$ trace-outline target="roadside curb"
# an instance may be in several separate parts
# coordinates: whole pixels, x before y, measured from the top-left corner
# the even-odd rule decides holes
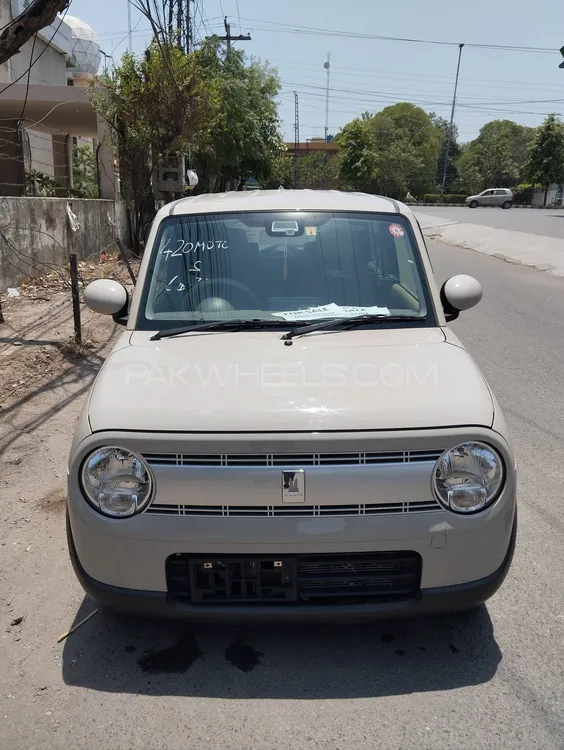
[[[455,247],[467,249],[518,265],[528,266],[560,279],[564,278],[564,241],[558,238],[497,228],[484,225],[455,221],[451,222],[439,217],[419,213],[418,217],[425,237]]]

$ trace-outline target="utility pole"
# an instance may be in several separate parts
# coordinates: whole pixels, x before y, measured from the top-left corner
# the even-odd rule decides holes
[[[191,4],[194,0],[187,0],[186,17],[186,42],[185,47],[186,53],[190,53],[192,50],[194,45],[193,32],[193,18],[192,13]]]
[[[328,52],[327,60],[324,64],[324,68],[326,69],[326,108],[325,131],[325,142],[328,143],[329,127],[329,106],[330,84],[331,51]]]
[[[231,26],[228,22],[226,16],[224,19],[224,25],[226,34],[224,36],[216,37],[221,41],[227,42],[227,47],[229,51],[233,41],[251,41],[251,35],[243,35],[231,36]]]
[[[328,179],[327,175],[328,171],[328,159],[329,159],[327,147],[329,136],[329,106],[330,84],[331,51],[328,52],[327,60],[324,64],[324,68],[326,69],[326,101],[325,124],[325,165],[323,183],[324,190],[328,188]]]
[[[177,5],[176,8],[177,20],[176,18],[177,42],[177,46],[181,51],[183,48],[183,0],[176,0]]]
[[[440,194],[440,202],[442,203],[445,191],[448,165],[452,137],[454,116],[455,110],[457,92],[462,50],[465,45],[461,43],[459,46],[459,51],[454,90],[450,121],[447,137],[447,141],[442,180]]]
[[[131,0],[127,0],[128,16],[128,40],[129,52],[131,55],[133,51],[132,34],[132,23],[131,4]]]
[[[300,141],[299,118],[299,96],[297,92],[294,92],[295,102],[295,139],[294,162],[294,188],[297,189],[299,181],[299,149]]]

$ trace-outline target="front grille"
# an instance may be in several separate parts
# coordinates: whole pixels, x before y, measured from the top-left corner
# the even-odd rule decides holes
[[[170,556],[166,563],[167,589],[173,600],[202,604],[303,603],[322,604],[342,600],[348,603],[359,603],[368,600],[410,598],[419,592],[422,562],[419,554],[411,551],[375,553],[257,557],[244,555],[230,556],[196,556],[180,553]]]
[[[337,453],[279,454],[168,454],[144,454],[144,458],[150,466],[232,467],[310,466],[337,466],[436,462],[442,454],[444,450],[436,450],[424,451],[413,451]]]
[[[155,515],[205,517],[243,517],[247,518],[292,517],[362,516],[433,512],[442,511],[442,507],[436,499],[427,501],[401,502],[381,504],[353,504],[298,506],[247,506],[162,504],[152,503],[144,513]]]
[[[321,598],[368,596],[411,596],[419,590],[421,571],[421,557],[415,552],[398,552],[373,555],[356,555],[336,556],[330,555],[322,556],[316,555],[306,556],[298,559],[298,589],[300,598],[305,601]]]

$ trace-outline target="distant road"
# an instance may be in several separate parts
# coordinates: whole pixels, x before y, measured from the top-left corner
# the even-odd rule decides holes
[[[437,216],[457,222],[473,223],[502,229],[528,233],[564,239],[564,210],[522,209],[481,208],[471,209],[467,208],[445,207],[438,208],[426,206],[414,208],[415,213]]]

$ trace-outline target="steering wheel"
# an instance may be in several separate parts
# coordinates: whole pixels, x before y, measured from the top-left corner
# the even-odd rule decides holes
[[[190,307],[194,309],[204,300],[210,296],[217,296],[217,290],[221,289],[223,293],[226,288],[229,292],[238,291],[245,295],[251,303],[247,309],[260,309],[261,305],[257,297],[251,289],[238,281],[226,278],[216,278],[201,281],[192,287],[188,295],[188,300]],[[245,309],[243,306],[238,309]]]

